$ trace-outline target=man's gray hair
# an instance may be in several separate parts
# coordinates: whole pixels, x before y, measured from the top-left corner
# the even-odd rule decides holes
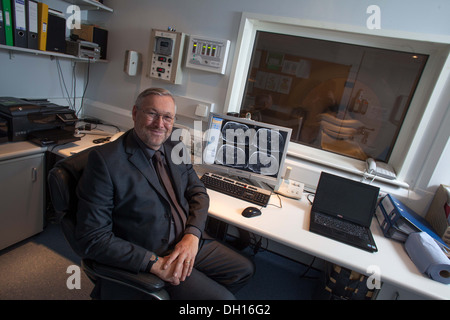
[[[175,101],[170,91],[167,90],[162,88],[149,88],[138,94],[140,95],[136,98],[135,105],[136,107],[140,108],[142,105],[143,100],[148,96],[152,95],[157,96],[167,96],[171,97],[176,107]]]

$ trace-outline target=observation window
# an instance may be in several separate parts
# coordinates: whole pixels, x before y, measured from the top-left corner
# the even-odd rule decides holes
[[[418,83],[427,61],[428,55],[405,52],[276,33],[261,31],[257,31],[240,112],[244,115],[250,112],[252,119],[293,129],[290,141],[361,160],[369,158],[388,162]]]

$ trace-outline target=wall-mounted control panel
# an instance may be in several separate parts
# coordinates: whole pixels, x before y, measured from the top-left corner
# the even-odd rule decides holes
[[[228,56],[230,45],[230,40],[215,39],[201,36],[190,35],[189,39],[189,43],[186,56],[186,67],[217,73],[224,74],[225,72]]]
[[[174,84],[181,84],[182,78],[182,74],[181,65],[185,39],[185,34],[173,31],[167,31],[152,29],[149,56],[149,67],[147,76],[151,78],[167,81]]]

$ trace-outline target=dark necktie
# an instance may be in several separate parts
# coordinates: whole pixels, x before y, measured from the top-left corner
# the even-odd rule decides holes
[[[154,155],[156,171],[158,175],[160,180],[164,187],[171,200],[171,207],[172,215],[174,220],[176,232],[176,237],[180,236],[183,232],[186,221],[186,216],[184,212],[177,201],[175,193],[172,184],[162,160],[160,151],[156,151]]]

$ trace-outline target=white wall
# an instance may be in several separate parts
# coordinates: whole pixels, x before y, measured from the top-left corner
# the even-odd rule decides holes
[[[396,30],[400,33],[421,33],[439,35],[450,35],[450,2],[446,0],[283,0],[276,1],[260,0],[106,0],[104,4],[114,9],[114,13],[96,12],[89,12],[87,17],[109,30],[108,59],[110,63],[99,63],[91,65],[89,85],[87,92],[88,103],[86,110],[110,120],[116,120],[125,126],[130,126],[129,116],[132,104],[139,92],[150,86],[162,86],[172,91],[175,95],[212,102],[216,104],[219,110],[223,110],[242,11],[278,16],[282,16],[365,28],[368,15],[365,11],[369,5],[378,5],[381,9],[381,28],[387,30]],[[184,69],[184,79],[182,85],[172,85],[146,78],[150,32],[152,28],[165,29],[170,25],[178,31],[188,34],[203,35],[231,40],[231,47],[226,75],[219,75],[191,69]],[[27,97],[63,97],[54,62],[47,57],[23,57],[19,54],[11,61],[7,52],[0,51],[0,96],[9,95]],[[442,118],[444,113],[436,116],[444,121],[439,127],[432,123],[424,139],[421,143],[428,147],[427,156],[417,160],[419,173],[415,188],[433,192],[439,183],[450,184],[450,174],[445,159],[449,159],[450,153],[448,139],[448,114]],[[142,71],[135,77],[130,77],[123,72],[125,50],[135,50],[142,54]],[[442,89],[443,94],[438,98],[445,106],[449,106],[450,84]],[[81,85],[86,70],[79,70],[77,97],[82,96]],[[66,61],[63,66],[65,78],[71,79],[71,62]],[[56,0],[44,0],[59,6],[61,11],[69,4]],[[418,202],[422,209],[427,206],[429,199],[418,198]],[[119,120],[128,116],[128,120]]]
[[[72,61],[64,58],[58,58],[61,72],[58,71],[58,67],[57,60],[45,55],[37,55],[14,51],[0,50],[0,96],[9,96],[21,98],[49,98],[53,101],[63,105],[70,105],[67,101],[67,97],[74,97],[78,98],[77,103],[79,107],[79,101],[83,93],[84,80],[86,69],[86,63],[77,63],[75,68],[76,90],[75,95],[71,89],[74,83],[73,78],[74,65]],[[56,0],[44,0],[40,2],[48,4],[50,8],[63,12],[67,18],[70,15],[65,13],[69,3]],[[82,18],[87,16],[84,12]],[[64,87],[64,82],[67,89],[68,93]]]
[[[88,96],[95,107],[101,102],[101,115],[113,117],[103,111],[109,107],[112,113],[116,113],[117,108],[130,110],[133,102],[138,93],[147,87],[156,86],[164,86],[176,95],[213,102],[219,110],[223,111],[231,68],[242,12],[248,12],[295,18],[344,25],[357,28],[366,28],[366,22],[369,15],[366,11],[368,6],[375,4],[381,8],[381,29],[386,30],[396,30],[399,34],[418,33],[449,36],[450,32],[450,21],[447,16],[450,11],[450,3],[445,0],[417,1],[349,0],[285,0],[277,1],[245,0],[173,0],[169,1],[159,0],[152,1],[138,0],[127,1],[111,0],[104,2],[115,10],[111,15],[97,13],[88,15],[102,20],[109,32],[109,63],[104,65],[95,65],[88,91]],[[226,75],[219,75],[185,68],[183,83],[177,86],[146,78],[150,33],[151,28],[166,29],[169,25],[179,31],[188,34],[211,36],[231,40],[231,48]],[[443,122],[438,126],[432,122],[421,142],[426,151],[411,167],[416,177],[413,189],[403,192],[422,213],[427,207],[432,194],[440,183],[450,183],[450,174],[445,161],[448,157],[448,132]],[[141,73],[135,77],[129,77],[123,71],[123,63],[126,50],[134,50],[143,54]],[[436,97],[445,105],[449,104],[449,94]],[[436,115],[432,120],[442,119],[442,114]],[[290,165],[296,163],[295,159],[291,159]],[[303,166],[303,175],[308,167]],[[388,192],[397,190],[386,188]]]
[[[151,80],[145,76],[148,61],[147,57],[149,46],[151,28],[165,29],[169,26],[175,27],[177,31],[189,34],[204,35],[228,39],[232,41],[230,57],[233,57],[241,15],[243,11],[329,22],[360,27],[365,27],[368,16],[365,9],[372,4],[378,4],[381,9],[382,28],[410,32],[441,34],[450,34],[450,26],[448,15],[450,11],[450,3],[445,0],[420,1],[340,0],[290,0],[272,1],[250,0],[168,0],[134,0],[128,1],[110,0],[104,2],[115,10],[111,15],[100,13],[105,19],[105,25],[109,31],[109,64],[96,67],[88,93],[89,98],[113,105],[128,108],[131,102],[138,92],[149,86],[163,85],[178,95],[200,98],[223,106],[228,83],[228,78],[232,61],[229,61],[226,75],[222,76],[189,69],[185,69],[183,85],[170,85]],[[139,77],[128,77],[122,70],[125,51],[131,49],[143,54],[143,71]],[[110,90],[112,85],[119,85],[121,90]]]

